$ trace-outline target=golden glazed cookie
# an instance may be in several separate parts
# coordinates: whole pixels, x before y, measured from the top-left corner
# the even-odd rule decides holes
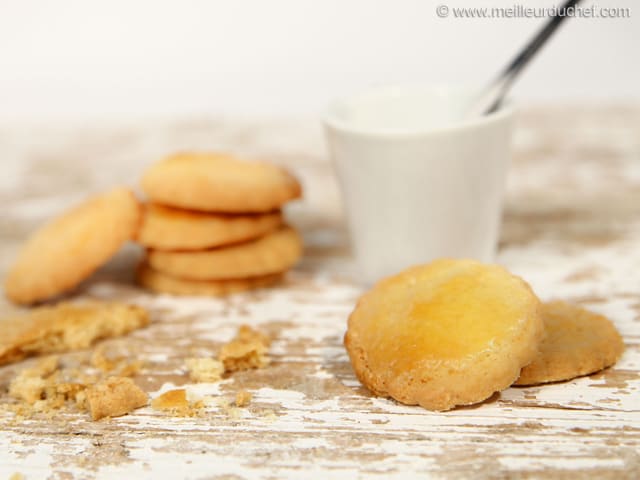
[[[278,230],[256,240],[215,249],[188,252],[152,250],[147,253],[147,262],[155,270],[179,278],[195,280],[229,279],[261,276],[285,271],[296,263],[302,252],[302,243],[299,235],[295,230],[284,225]]]
[[[274,230],[282,224],[282,214],[278,211],[261,214],[253,214],[237,215],[208,213],[178,209],[152,204],[148,204],[144,210],[143,220],[137,238],[138,242],[147,247],[165,250],[197,250],[250,240],[261,236]]]
[[[47,299],[72,289],[115,254],[122,244],[133,238],[140,222],[140,208],[138,202],[132,192],[125,188],[117,188],[106,193],[93,197],[47,224],[33,234],[19,254],[18,258],[6,277],[4,286],[7,297],[16,303],[27,304]]]
[[[99,339],[124,335],[133,330],[148,325],[149,319],[147,312],[140,307],[112,302],[89,302],[81,304],[61,303],[57,305],[37,308],[23,315],[0,321],[0,365],[21,360],[28,356],[63,352],[87,348]]]
[[[355,373],[363,384],[378,395],[391,397],[405,404],[418,404],[430,410],[447,410],[456,406],[477,403],[510,386],[520,373],[520,369],[535,357],[543,331],[539,300],[524,281],[496,265],[487,265],[471,260],[442,259],[427,265],[414,267],[381,281],[362,297],[349,318],[345,342]]]
[[[171,276],[150,268],[147,264],[143,263],[138,267],[137,276],[137,280],[139,284],[146,288],[155,292],[179,295],[223,296],[243,291],[261,288],[273,285],[280,281],[283,277],[282,273],[246,278],[211,280],[189,280]]]
[[[531,385],[566,380],[596,372],[614,364],[624,351],[624,344],[614,325],[606,317],[586,310],[580,307],[559,301],[543,304],[542,313],[546,336],[541,344],[539,353],[530,364],[523,368],[515,385]]]
[[[143,176],[141,184],[144,191],[153,202],[188,209],[234,213],[239,212],[268,212],[279,208],[288,201],[300,197],[301,187],[297,180],[283,168],[265,163],[243,161],[230,155],[211,153],[180,153],[171,156],[149,168]]]

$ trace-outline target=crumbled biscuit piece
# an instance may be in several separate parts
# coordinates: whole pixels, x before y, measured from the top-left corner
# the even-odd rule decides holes
[[[222,375],[224,372],[224,367],[221,362],[212,358],[190,358],[185,361],[191,379],[195,382],[216,382],[220,380]]]
[[[20,399],[30,404],[33,404],[42,398],[46,384],[46,380],[39,376],[33,376],[20,374],[11,381],[9,388],[9,393],[12,397]]]
[[[78,397],[87,387],[81,383],[65,381],[61,372],[58,368],[58,356],[51,356],[42,360],[34,367],[23,370],[11,381],[9,388],[10,396],[23,401],[32,406],[34,411],[45,412],[63,407],[67,401],[72,400],[79,404]]]
[[[235,405],[238,407],[245,407],[249,404],[252,399],[252,394],[249,392],[243,390],[237,392],[235,398]]]
[[[0,333],[0,365],[20,360],[31,355],[63,352],[86,348],[99,339],[124,335],[133,330],[147,325],[149,321],[147,312],[140,307],[117,303],[91,302],[84,304],[61,303],[51,307],[43,307],[35,309],[23,316],[4,321]]]
[[[232,341],[224,345],[220,351],[218,356],[219,360],[223,363],[225,372],[231,372],[265,367],[270,361],[266,355],[269,345],[269,339],[263,334],[246,325],[242,325],[239,329],[238,333]]]
[[[45,397],[46,401],[45,406],[45,410],[58,409],[63,407],[67,401],[72,400],[82,409],[83,402],[78,400],[79,395],[84,395],[84,391],[86,390],[86,385],[79,383],[63,382],[65,383],[54,383],[45,388]]]
[[[87,401],[92,419],[96,420],[106,417],[112,417],[124,415],[136,409],[147,405],[148,401],[147,394],[138,387],[130,378],[120,377],[110,377],[105,380],[93,386],[87,390],[86,395]]]
[[[74,404],[78,410],[85,411],[89,409],[87,389],[106,377],[102,375],[87,374],[81,367],[87,367],[90,359],[90,365],[96,368],[102,366],[104,370],[111,371],[111,377],[119,377],[136,374],[141,362],[137,361],[129,362],[123,357],[114,362],[109,361],[100,349],[90,356],[86,353],[77,357],[81,366],[64,366],[59,365],[58,356],[49,356],[41,359],[33,366],[24,369],[12,379],[9,385],[9,395],[21,402],[9,406],[16,415],[27,417],[38,414],[54,415],[54,411]]]
[[[160,410],[179,409],[188,407],[188,403],[185,389],[176,389],[165,392],[151,402],[152,408]]]
[[[24,478],[25,478],[23,474],[19,472],[14,472],[9,478],[9,480],[24,480]]]
[[[24,401],[30,404],[34,404],[37,401],[43,398],[45,390],[50,383],[47,378],[57,370],[58,366],[58,356],[50,356],[41,360],[33,367],[22,370],[10,383],[9,388],[9,392],[10,396]]]
[[[158,397],[154,398],[151,402],[151,406],[157,410],[168,410],[174,408],[182,408],[188,406],[189,402],[187,400],[187,391],[183,388],[179,388],[174,390],[168,390]]]
[[[185,389],[174,389],[166,392],[154,399],[151,403],[152,408],[159,410],[168,411],[178,416],[196,416],[199,410],[204,406],[204,402],[200,400],[194,402],[190,402],[187,397],[187,393]]]

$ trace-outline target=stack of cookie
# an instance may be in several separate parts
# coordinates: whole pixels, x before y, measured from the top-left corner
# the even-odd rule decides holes
[[[176,294],[219,295],[269,285],[280,279],[285,272],[293,266],[301,255],[302,243],[298,233],[284,223],[281,208],[285,203],[302,195],[300,184],[287,171],[270,164],[243,161],[227,155],[203,153],[184,153],[174,155],[152,166],[143,176],[142,188],[150,201],[144,207],[143,220],[137,236],[137,241],[147,248],[147,254],[138,269],[137,277],[140,284],[154,291]]]

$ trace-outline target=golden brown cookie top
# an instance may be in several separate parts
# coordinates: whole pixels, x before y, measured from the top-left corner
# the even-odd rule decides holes
[[[528,385],[567,380],[598,371],[614,364],[623,352],[624,346],[622,339],[611,321],[602,315],[597,314],[575,305],[560,301],[556,301],[543,304],[542,313],[546,335],[540,346],[540,351],[531,363],[523,368],[515,385]]]
[[[355,372],[363,383],[377,394],[390,396],[404,403],[421,405],[428,409],[443,410],[484,400],[496,391],[506,388],[517,378],[521,368],[533,359],[542,335],[542,321],[539,314],[539,301],[525,282],[496,265],[487,265],[471,260],[442,259],[427,265],[415,267],[380,282],[361,298],[350,317],[345,341]]]
[[[128,188],[116,188],[108,192],[93,197],[48,223],[34,233],[24,246],[6,278],[4,286],[7,297],[17,303],[28,304],[50,298],[73,288],[114,255],[124,243],[134,237],[140,221],[140,209],[137,199]]]
[[[280,208],[283,204],[301,196],[301,187],[297,180],[285,169],[268,163],[244,161],[227,154],[209,153],[177,153],[150,167],[143,176],[141,184],[144,191],[153,202],[181,208],[206,211],[229,212],[266,212]]]

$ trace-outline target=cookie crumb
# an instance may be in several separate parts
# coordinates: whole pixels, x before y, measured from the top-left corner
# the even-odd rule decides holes
[[[227,373],[244,370],[262,368],[269,364],[270,360],[266,355],[270,342],[267,336],[253,329],[247,325],[241,325],[235,338],[231,341],[223,346],[218,357],[224,366],[224,371]]]
[[[122,377],[108,377],[107,379],[93,386],[87,390],[86,395],[88,406],[93,420],[97,420],[105,417],[114,417],[124,415],[136,409],[147,405],[148,401],[147,394],[138,387],[130,378]]]
[[[173,389],[175,390],[170,390],[164,393],[152,400],[151,405],[153,409],[163,410],[175,408],[180,408],[188,406],[188,402],[186,396],[186,389]]]
[[[224,369],[223,363],[212,358],[188,358],[185,363],[189,373],[190,379],[195,382],[205,382],[212,383],[221,380]]]
[[[50,356],[39,361],[37,365],[23,370],[9,383],[9,395],[27,405],[16,406],[15,413],[21,415],[30,415],[36,413],[44,413],[52,417],[54,410],[63,408],[68,401],[75,401],[82,410],[82,404],[78,402],[78,396],[87,388],[84,384],[76,382],[69,382],[59,368],[58,356]]]
[[[235,405],[238,407],[246,407],[251,401],[253,397],[251,393],[243,390],[237,392],[235,398]]]
[[[17,403],[2,404],[3,410],[14,412],[15,419],[28,418],[43,414],[49,418],[54,418],[56,410],[74,407],[79,411],[91,410],[87,391],[105,383],[105,373],[110,372],[110,377],[119,378],[135,375],[143,363],[137,360],[129,361],[123,357],[113,361],[106,357],[101,347],[92,354],[87,353],[75,356],[79,365],[62,366],[57,355],[52,355],[35,360],[33,365],[20,371],[10,382],[8,388],[8,395],[19,402]],[[140,401],[140,390],[135,386],[133,401]],[[86,368],[98,370],[102,373],[87,373]],[[94,411],[97,404],[94,397]]]
[[[187,397],[187,393],[185,389],[174,389],[166,392],[155,398],[151,403],[152,408],[163,411],[167,411],[177,416],[195,416],[200,409],[204,407],[204,402],[200,400],[190,403]]]
[[[24,480],[25,478],[23,474],[19,472],[14,472],[9,478],[9,480]]]
[[[9,395],[17,399],[22,400],[31,405],[37,401],[43,399],[45,389],[52,384],[48,379],[58,368],[58,356],[50,356],[41,360],[33,367],[24,369],[10,382],[9,389]]]

